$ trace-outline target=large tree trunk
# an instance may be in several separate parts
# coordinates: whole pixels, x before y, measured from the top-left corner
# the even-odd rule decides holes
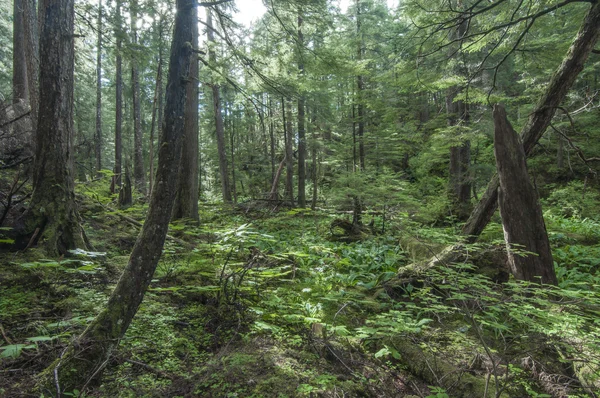
[[[219,168],[221,183],[222,194],[224,202],[231,203],[232,199],[229,179],[224,127],[221,109],[220,87],[216,82],[211,85],[213,100],[213,106],[217,144],[219,163]],[[215,43],[211,10],[207,7],[206,11],[207,15],[207,36],[209,43]],[[214,65],[216,61],[216,53],[211,45],[209,52],[209,62]]]
[[[195,222],[199,222],[198,205],[198,158],[199,154],[198,145],[199,122],[198,113],[198,74],[199,70],[198,57],[194,57],[191,62],[189,78],[189,82],[187,86],[184,135],[184,143],[182,147],[181,159],[176,197],[173,213],[173,218],[178,219],[185,218],[193,220]],[[193,24],[192,29],[192,46],[197,49],[199,36],[197,24]],[[197,8],[192,8],[194,21],[198,19]]]
[[[549,241],[537,193],[529,177],[522,142],[508,120],[504,109],[501,105],[496,105],[493,112],[495,129],[494,142],[494,150],[500,185],[499,192],[499,204],[507,249],[508,261],[512,272],[517,279],[546,284],[557,284]]]
[[[306,141],[305,118],[305,101],[302,93],[300,93],[298,100],[297,116],[298,136],[298,205],[303,208],[306,207],[306,191],[305,187],[306,183]],[[303,19],[301,9],[299,9],[297,21],[298,49],[297,58],[298,56],[298,69],[299,79],[302,79],[304,75],[303,48],[304,44],[304,38],[302,30]]]
[[[170,219],[175,192],[184,127],[184,120],[186,89],[185,82],[188,76],[193,50],[190,44],[191,40],[192,24],[197,23],[191,11],[192,3],[185,0],[177,0],[177,9],[169,67],[165,116],[160,142],[157,182],[151,198],[147,216],[131,254],[128,264],[108,301],[106,307],[76,340],[64,351],[63,355],[47,368],[39,378],[40,393],[60,396],[63,391],[81,390],[88,379],[99,377],[110,356],[127,330],[143,299],[146,290],[152,278],[162,251]]]
[[[121,0],[116,0],[116,22],[115,26],[116,46],[116,65],[115,88],[116,92],[115,103],[115,152],[114,175],[114,188],[113,192],[121,190],[122,180],[122,111],[123,106],[122,101],[122,90],[123,86],[122,75],[122,37],[120,29],[121,29]]]
[[[55,255],[65,254],[70,249],[89,247],[80,224],[80,219],[75,201],[73,173],[73,80],[74,58],[74,7],[73,0],[42,0],[42,28],[40,38],[40,58],[44,60],[40,69],[40,101],[38,127],[36,134],[36,153],[33,174],[33,192],[28,211],[24,215],[24,236],[35,236],[33,241],[42,243],[50,254]]]
[[[521,133],[525,155],[529,155],[537,142],[542,136],[551,122],[557,108],[565,98],[569,90],[582,70],[600,35],[600,2],[591,3],[590,8],[578,33],[565,58],[552,77],[547,88],[535,107]],[[468,241],[475,241],[488,223],[497,208],[497,193],[499,182],[496,174],[489,183],[485,193],[464,226],[462,232],[466,236]]]
[[[137,48],[138,43],[137,26],[138,5],[136,0],[132,0],[130,7],[132,38],[132,43],[135,48],[131,60],[131,73],[133,101],[134,140],[134,159],[133,163],[134,173],[134,183],[137,191],[145,195],[146,193],[145,173],[144,169],[142,132],[141,123],[141,93],[139,77],[139,66],[137,56],[138,51]]]
[[[29,90],[29,101],[31,108],[30,118],[33,132],[37,131],[37,119],[39,103],[39,26],[35,0],[23,0],[22,5],[24,8],[23,14],[24,32],[25,58],[26,56],[28,86]]]
[[[100,171],[102,167],[102,111],[102,100],[101,89],[102,67],[101,58],[102,40],[102,0],[98,0],[97,43],[96,84],[97,84],[96,91],[96,120],[95,143],[95,167],[97,175],[100,176]]]

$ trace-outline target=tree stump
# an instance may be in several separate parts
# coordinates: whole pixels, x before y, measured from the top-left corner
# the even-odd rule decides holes
[[[512,273],[517,279],[548,284],[557,284],[557,280],[553,266],[553,260],[547,233],[537,193],[529,178],[522,141],[509,122],[503,106],[496,104],[493,112],[495,131],[495,142],[494,149],[500,185],[498,192],[498,200],[508,254],[508,262]]]

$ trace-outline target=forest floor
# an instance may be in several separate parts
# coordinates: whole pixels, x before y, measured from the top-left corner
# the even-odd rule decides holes
[[[139,311],[99,383],[90,383],[85,391],[66,391],[63,396],[102,397],[519,397],[593,397],[600,389],[600,222],[568,213],[557,203],[547,206],[545,215],[560,283],[558,288],[532,286],[503,278],[502,227],[492,222],[477,245],[467,246],[468,260],[458,264],[446,264],[430,269],[418,265],[442,248],[456,243],[458,227],[451,223],[431,228],[398,208],[374,216],[373,234],[351,243],[341,243],[329,226],[341,214],[324,210],[272,209],[261,204],[231,207],[206,203],[201,206],[200,227],[184,222],[173,223],[155,276]],[[143,222],[146,207],[143,203],[124,210],[114,210],[113,198],[97,183],[77,186],[85,229],[96,251],[78,251],[64,258],[47,258],[36,248],[0,255],[0,397],[30,397],[36,374],[47,366],[103,307],[125,264],[139,229],[127,219]],[[478,271],[484,262],[487,275]]]

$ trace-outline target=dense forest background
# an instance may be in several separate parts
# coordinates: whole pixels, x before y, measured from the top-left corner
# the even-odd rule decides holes
[[[582,397],[597,397],[600,386],[600,197],[597,172],[600,149],[600,47],[600,5],[596,1],[515,0],[480,1],[271,0],[255,3],[257,17],[251,24],[238,10],[250,7],[237,1],[167,2],[160,0],[101,1],[43,0],[0,1],[0,396],[165,396]],[[521,141],[502,153],[499,133],[520,131]],[[503,161],[514,156],[524,179],[520,181]]]

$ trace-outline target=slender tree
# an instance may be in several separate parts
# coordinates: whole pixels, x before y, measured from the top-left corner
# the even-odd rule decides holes
[[[13,5],[13,73],[12,77],[13,101],[17,102],[20,100],[29,101],[29,93],[27,72],[25,32],[24,3],[27,0],[14,0]]]
[[[97,33],[97,47],[96,78],[96,119],[95,142],[95,168],[97,173],[99,173],[102,167],[102,89],[101,91],[102,79],[102,20],[103,16],[102,7],[102,0],[98,0],[98,10]]]
[[[303,94],[303,89],[301,88],[298,100],[297,113],[298,141],[298,205],[303,208],[306,207],[306,149],[305,105],[305,100]],[[304,75],[304,63],[303,56],[304,37],[302,29],[303,21],[302,9],[299,6],[297,21],[297,34],[298,44],[297,42],[298,72],[301,85],[302,83],[302,79]]]
[[[133,48],[131,60],[131,70],[132,92],[133,96],[132,100],[133,104],[132,108],[134,125],[134,154],[133,158],[134,172],[134,182],[136,190],[145,195],[146,193],[145,173],[143,155],[143,142],[141,122],[142,117],[141,112],[141,93],[139,73],[138,46],[138,36],[137,25],[139,6],[136,0],[130,1],[131,31],[131,40]]]
[[[184,128],[186,85],[193,53],[191,32],[193,24],[198,23],[193,18],[192,8],[196,5],[186,0],[177,0],[177,9],[170,58],[164,115],[165,121],[161,133],[156,185],[151,198],[147,216],[133,249],[127,265],[104,309],[86,329],[39,378],[39,389],[46,394],[60,396],[65,391],[84,390],[89,379],[99,377],[108,360],[127,330],[141,303],[152,278],[161,255],[169,224],[175,192]],[[44,0],[64,3],[71,0]]]
[[[122,41],[121,22],[122,18],[121,11],[121,0],[116,0],[116,22],[115,26],[116,46],[116,59],[115,82],[115,90],[116,94],[115,101],[115,152],[113,193],[116,191],[120,191],[122,183],[122,113],[123,109],[122,96],[123,83],[122,76]]]
[[[217,82],[212,82],[211,85],[216,136],[219,162],[219,170],[220,174],[222,195],[224,202],[228,203],[232,202],[231,190],[230,187],[227,156],[226,150],[224,126],[221,105],[221,101],[220,88]],[[215,68],[216,58],[216,52],[214,48],[216,41],[215,42],[212,12],[209,8],[206,8],[207,22],[207,37],[209,44],[209,61]]]

